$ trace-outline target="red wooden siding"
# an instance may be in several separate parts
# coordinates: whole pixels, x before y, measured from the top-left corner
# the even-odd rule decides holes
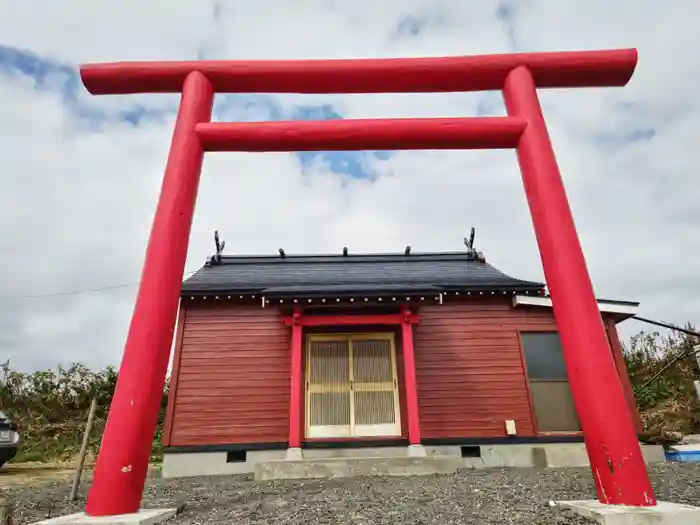
[[[421,321],[414,329],[420,423],[423,438],[506,437],[504,420],[515,420],[518,436],[534,436],[535,432],[527,384],[519,342],[518,330],[556,330],[552,314],[549,310],[513,308],[508,300],[426,306],[420,309]]]
[[[178,327],[164,441],[167,446],[208,445],[235,443],[283,443],[288,441],[290,382],[290,329],[283,324],[280,312],[273,308],[262,309],[259,305],[239,306],[183,300]],[[532,412],[527,379],[521,350],[519,332],[557,330],[551,310],[536,308],[513,308],[509,299],[421,306],[421,322],[414,326],[414,335],[420,423],[422,438],[473,438],[506,436],[504,420],[515,419],[518,436],[535,436],[537,431]],[[324,332],[395,332],[401,409],[402,435],[406,437],[405,385],[403,379],[403,356],[400,333],[395,327],[328,327],[305,330],[305,334]],[[605,320],[612,350],[630,405],[634,406],[633,394],[627,377],[614,322]]]
[[[176,387],[171,394],[174,398],[169,445],[175,446],[208,444],[283,442],[288,441],[290,384],[290,333],[276,309],[263,309],[258,306],[241,307],[224,305],[203,305],[199,302],[186,305]]]
[[[550,309],[528,308],[513,308],[509,300],[492,301],[425,306],[420,309],[421,322],[415,326],[415,347],[421,429],[423,438],[501,437],[506,435],[504,421],[509,419],[516,420],[517,436],[534,436],[537,432],[530,401],[529,388],[519,337],[519,332],[538,331],[558,331]],[[641,428],[633,394],[620,349],[619,337],[613,321],[606,318],[605,322],[611,345],[611,349],[637,428]]]

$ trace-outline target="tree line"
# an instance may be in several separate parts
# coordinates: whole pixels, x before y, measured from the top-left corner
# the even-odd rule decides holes
[[[77,362],[67,367],[60,366],[55,370],[49,370],[24,373],[12,369],[9,361],[0,366],[0,409],[21,427],[23,444],[13,462],[37,462],[69,460],[78,454],[83,437],[85,424],[92,398],[96,396],[97,406],[89,446],[90,453],[97,454],[118,375],[115,368],[110,366],[100,371],[94,371]],[[158,461],[162,455],[161,438],[167,403],[168,384],[166,383],[163,393],[156,434],[153,441],[152,460]]]
[[[97,410],[90,442],[90,453],[97,454],[117,378],[117,370],[111,366],[96,372],[79,363],[57,369],[25,373],[12,369],[9,361],[0,366],[0,408],[21,426],[24,442],[14,462],[70,460],[79,452],[85,423],[92,397],[97,397]],[[691,349],[700,342],[693,336],[670,334],[663,336],[656,332],[640,332],[623,345],[624,355],[644,428],[644,439],[649,442],[666,443],[673,440],[668,434],[700,434],[700,406],[692,381],[700,378],[700,370]],[[168,388],[167,382],[164,388],[157,429],[153,442],[152,461],[158,461],[162,456],[161,437],[164,425]],[[650,379],[667,365],[666,370],[649,384]]]

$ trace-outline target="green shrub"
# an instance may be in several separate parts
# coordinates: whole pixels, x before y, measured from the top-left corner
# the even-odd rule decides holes
[[[658,332],[639,332],[623,348],[629,376],[635,392],[638,408],[646,435],[653,441],[664,442],[664,433],[671,431],[686,434],[700,434],[700,409],[693,381],[700,379],[700,372],[696,358],[692,353],[694,345],[700,343],[699,338],[674,332],[662,337]],[[649,382],[658,373],[668,366],[660,375]],[[692,326],[688,325],[688,330],[694,330]]]
[[[92,397],[97,397],[97,408],[89,444],[89,453],[97,454],[118,374],[112,366],[96,373],[78,363],[52,370],[23,373],[12,369],[7,362],[0,366],[0,409],[6,412],[22,428],[23,444],[14,462],[70,460],[79,452],[83,436],[85,424]],[[154,438],[152,460],[158,460],[163,455],[160,439],[164,422],[168,388],[166,383],[163,394],[157,429]]]

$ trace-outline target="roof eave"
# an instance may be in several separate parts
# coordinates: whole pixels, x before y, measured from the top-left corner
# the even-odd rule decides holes
[[[197,297],[217,295],[222,296],[263,296],[283,299],[333,297],[352,298],[368,296],[372,297],[392,295],[407,295],[453,293],[461,293],[498,292],[533,294],[540,294],[544,287],[541,283],[516,282],[512,283],[485,283],[480,285],[464,286],[439,286],[431,285],[401,288],[402,289],[390,288],[384,289],[378,288],[349,290],[345,291],[336,289],[330,290],[320,287],[315,290],[291,291],[269,291],[264,288],[229,289],[223,288],[217,289],[213,288],[209,289],[183,287],[181,291],[181,297]]]
[[[597,303],[600,313],[613,320],[616,324],[633,317],[639,313],[639,302],[623,301],[618,301],[602,299],[597,299]],[[517,295],[513,297],[513,306],[548,308],[553,308],[551,296],[541,297],[525,295],[526,296]]]

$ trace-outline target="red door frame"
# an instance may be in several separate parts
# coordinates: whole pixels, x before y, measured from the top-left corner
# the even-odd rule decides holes
[[[305,436],[306,422],[305,390],[307,363],[307,353],[303,352],[302,368],[303,372],[301,416],[301,424],[302,448],[304,443],[344,443],[353,442],[364,443],[372,441],[383,442],[408,441],[408,417],[406,407],[406,398],[402,332],[401,326],[391,325],[373,325],[357,326],[348,325],[344,326],[316,327],[304,328],[304,345],[308,344],[309,336],[331,334],[335,335],[340,334],[352,335],[357,332],[364,334],[378,333],[383,335],[392,334],[394,338],[396,357],[398,394],[400,414],[401,432],[399,436],[382,436],[339,438],[310,438]],[[420,437],[422,440],[422,429]]]
[[[419,322],[420,317],[412,313],[408,307],[402,305],[400,314],[360,315],[304,315],[300,307],[295,308],[292,316],[284,319],[285,324],[292,328],[291,349],[290,419],[289,428],[289,448],[301,448],[303,422],[302,418],[303,388],[304,380],[303,365],[303,344],[302,333],[304,327],[353,326],[400,326],[402,331],[403,377],[408,428],[409,445],[420,445],[420,426],[413,340],[413,325]]]
[[[522,178],[563,348],[573,396],[584,433],[599,500],[604,503],[650,506],[656,503],[632,421],[614,363],[537,94],[537,88],[567,88],[624,86],[636,68],[637,52],[633,49],[432,58],[339,60],[143,62],[84,65],[80,69],[82,81],[91,94],[181,93],[181,101],[122,363],[86,507],[89,516],[135,513],[140,505],[169,357],[204,151],[251,151],[516,148]],[[503,90],[508,116],[487,118],[343,120],[308,122],[210,123],[214,93],[230,92],[345,93],[454,92]]]

